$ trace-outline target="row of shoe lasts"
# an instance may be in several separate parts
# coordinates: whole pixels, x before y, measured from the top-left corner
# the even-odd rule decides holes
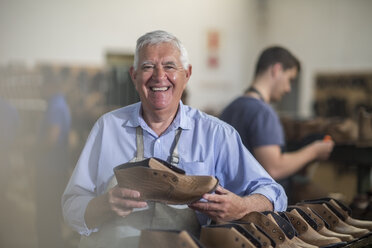
[[[283,212],[251,212],[245,216],[240,220],[209,225],[202,227],[199,241],[194,237],[185,231],[175,231],[145,230],[141,232],[140,248],[151,247],[187,247],[196,248],[200,247],[213,248],[243,248],[300,247],[305,248],[322,247],[327,248],[351,246],[353,244],[367,239],[371,246],[372,232],[372,221],[361,220],[352,218],[350,209],[342,203],[332,198],[321,198],[323,199],[309,200],[288,207],[287,211]]]

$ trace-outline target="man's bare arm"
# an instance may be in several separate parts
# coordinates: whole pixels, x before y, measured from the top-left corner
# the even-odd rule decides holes
[[[289,176],[295,173],[304,167],[308,163],[317,159],[324,160],[328,158],[334,146],[334,142],[332,141],[322,142],[324,141],[316,141],[294,152],[282,153],[280,146],[276,145],[261,146],[254,149],[254,156],[258,161],[267,171],[275,180],[281,179]]]

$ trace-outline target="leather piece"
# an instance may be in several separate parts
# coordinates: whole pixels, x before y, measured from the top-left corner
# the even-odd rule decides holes
[[[154,158],[150,158],[140,162],[132,162],[121,165],[114,168],[114,171],[119,187],[123,187],[139,191],[141,197],[137,200],[160,202],[168,204],[187,204],[201,199],[203,194],[213,192],[218,184],[218,180],[211,176],[189,176],[184,174],[181,169],[172,166],[163,161]]]

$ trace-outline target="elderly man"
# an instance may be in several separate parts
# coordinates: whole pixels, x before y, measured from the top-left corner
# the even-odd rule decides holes
[[[137,40],[134,63],[129,73],[140,96],[140,102],[105,114],[95,124],[83,150],[80,158],[62,198],[64,216],[67,222],[82,235],[80,247],[126,247],[137,246],[140,231],[146,228],[182,229],[198,235],[200,225],[207,224],[209,220],[231,220],[238,219],[252,211],[285,210],[287,203],[285,192],[267,173],[246,149],[242,143],[238,134],[232,127],[221,121],[183,104],[180,99],[192,72],[192,68],[188,61],[186,49],[176,37],[164,31],[154,31],[144,35]],[[203,194],[203,200],[186,205],[169,205],[158,203],[139,201],[140,193],[132,189],[110,186],[115,166],[131,161],[139,161],[152,156],[174,164],[185,171],[187,175],[206,175],[218,177],[220,184],[213,194]]]

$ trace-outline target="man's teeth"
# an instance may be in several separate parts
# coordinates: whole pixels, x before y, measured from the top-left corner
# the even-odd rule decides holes
[[[154,91],[165,91],[169,88],[167,87],[152,87],[151,90]]]

